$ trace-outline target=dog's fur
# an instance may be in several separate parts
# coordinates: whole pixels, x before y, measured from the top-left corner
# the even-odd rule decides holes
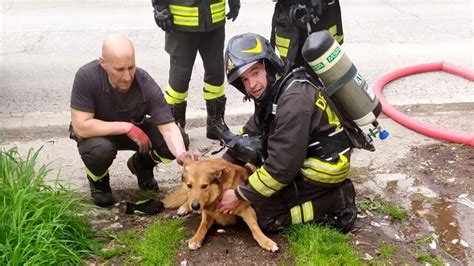
[[[246,168],[230,163],[222,159],[209,159],[197,161],[184,160],[182,179],[183,185],[179,188],[167,196],[163,201],[165,208],[179,208],[177,212],[180,216],[188,213],[192,210],[201,211],[202,219],[198,230],[188,243],[189,248],[193,250],[200,248],[207,232],[210,227],[215,223],[222,225],[236,224],[238,216],[242,217],[250,229],[254,238],[263,249],[274,252],[278,250],[277,244],[265,235],[258,226],[256,214],[252,206],[247,202],[241,201],[232,214],[223,214],[218,211],[218,206],[221,199],[222,192],[228,189],[234,189],[251,174],[250,170]]]

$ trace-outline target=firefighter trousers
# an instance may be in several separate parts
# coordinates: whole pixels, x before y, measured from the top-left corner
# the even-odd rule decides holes
[[[209,32],[189,32],[177,30],[173,30],[165,34],[165,50],[170,54],[170,59],[169,80],[168,84],[174,92],[185,94],[188,89],[191,76],[197,53],[199,52],[203,62],[204,68],[204,82],[212,86],[223,86],[224,80],[224,64],[223,53],[225,37],[225,28],[223,27]],[[179,103],[186,99],[178,99],[176,102],[171,104]],[[211,95],[210,99],[214,98]]]

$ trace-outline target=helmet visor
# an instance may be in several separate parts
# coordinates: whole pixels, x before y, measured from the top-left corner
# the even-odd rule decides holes
[[[228,77],[228,82],[231,83],[235,81],[237,79],[246,71],[258,62],[258,60],[249,63],[237,69]]]

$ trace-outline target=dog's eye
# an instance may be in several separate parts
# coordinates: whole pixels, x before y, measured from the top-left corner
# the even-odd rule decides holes
[[[191,189],[192,188],[192,184],[187,184],[187,187]]]
[[[201,187],[203,189],[205,189],[209,186],[207,184],[203,184]]]

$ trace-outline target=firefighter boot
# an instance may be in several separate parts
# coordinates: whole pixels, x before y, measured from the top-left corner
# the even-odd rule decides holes
[[[186,120],[185,122],[186,114],[185,116],[186,112],[187,103],[185,100],[184,102],[172,105],[172,112],[175,119],[176,124],[182,128],[184,129],[185,128]]]
[[[91,193],[92,198],[95,205],[102,207],[108,207],[114,204],[115,202],[114,198],[113,198],[111,189],[110,184],[109,173],[105,176],[97,181],[92,180],[88,175],[87,177],[89,182]]]
[[[327,215],[322,219],[326,224],[331,226],[339,230],[345,234],[349,232],[352,228],[356,220],[357,216],[357,210],[355,198],[355,190],[353,184],[351,180],[347,179],[343,183],[337,190],[338,196],[338,200],[336,201],[341,201],[342,207],[338,210],[331,213]]]
[[[217,140],[221,140],[226,143],[230,141],[235,136],[229,129],[224,120],[225,106],[226,102],[226,98],[227,97],[223,96],[218,98],[210,100],[206,100],[207,118],[207,130],[206,134],[207,138]]]
[[[138,185],[141,190],[149,190],[158,191],[158,184],[154,177],[153,170],[156,164],[150,157],[149,153],[141,154],[137,152],[127,160],[127,164],[128,168],[133,174],[137,176]]]

